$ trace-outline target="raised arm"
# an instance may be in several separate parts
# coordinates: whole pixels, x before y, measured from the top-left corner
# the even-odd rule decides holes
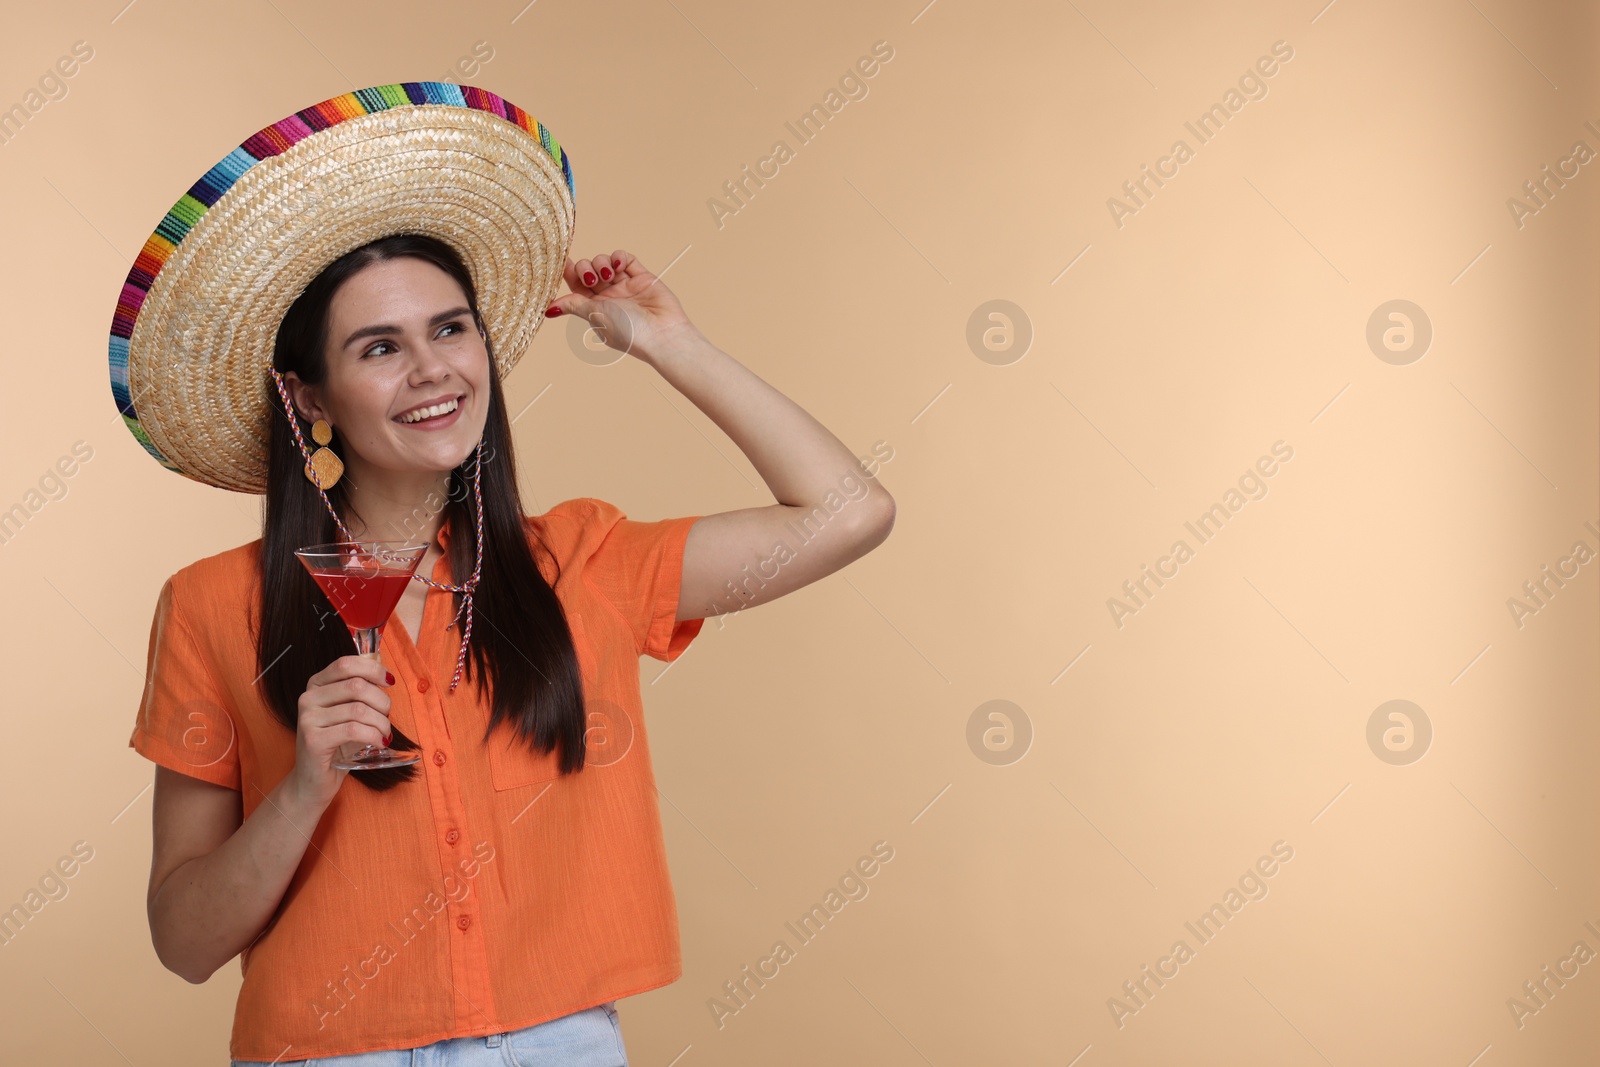
[[[553,304],[560,312],[586,316],[609,345],[647,362],[733,440],[765,481],[778,503],[704,516],[693,525],[686,540],[678,621],[727,613],[775,599],[838,571],[885,541],[893,526],[896,509],[892,497],[839,439],[802,408],[714,344],[689,321],[674,295],[629,252],[621,250],[566,265],[566,281],[573,292]]]

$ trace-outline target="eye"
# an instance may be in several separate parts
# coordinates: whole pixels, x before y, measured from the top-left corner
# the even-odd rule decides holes
[[[458,322],[450,322],[441,327],[441,330],[448,329],[454,329],[457,333],[464,332],[464,328],[462,324]]]
[[[376,353],[378,349],[386,347],[394,347],[388,342],[380,342],[362,354],[362,358]]]

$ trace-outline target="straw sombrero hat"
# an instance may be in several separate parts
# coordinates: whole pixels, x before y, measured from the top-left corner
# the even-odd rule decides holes
[[[534,336],[561,281],[575,221],[575,190],[569,157],[545,126],[489,90],[441,82],[407,82],[357,90],[303,109],[257,132],[198,179],[155,228],[127,276],[113,316],[109,347],[112,394],[130,432],[164,467],[204,483],[240,492],[265,492],[273,348],[282,317],[307,284],[329,263],[362,244],[397,233],[427,233],[455,247],[471,273],[502,377],[509,373]]]

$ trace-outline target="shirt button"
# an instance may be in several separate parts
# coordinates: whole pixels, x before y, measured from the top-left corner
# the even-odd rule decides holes
[[[451,829],[446,833],[445,838],[447,844],[455,844],[458,840],[460,835],[457,830]]]
[[[436,750],[433,758],[436,765],[442,766],[446,760],[445,754],[440,750]]]
[[[428,678],[424,677],[417,680],[416,688],[419,693],[427,693],[431,687],[431,683]]]
[[[457,920],[457,924],[460,929],[464,931],[468,929],[471,923],[471,920],[469,916],[462,916]]]

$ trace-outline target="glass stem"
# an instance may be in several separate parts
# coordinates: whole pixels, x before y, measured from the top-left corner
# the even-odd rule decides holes
[[[380,628],[351,628],[351,633],[356,645],[358,655],[370,659],[381,660],[379,649]]]
[[[365,658],[381,662],[379,648],[380,628],[349,628],[357,649],[357,654]],[[388,750],[379,745],[368,744],[361,747],[353,757],[358,760],[368,758],[378,754],[387,754]]]

